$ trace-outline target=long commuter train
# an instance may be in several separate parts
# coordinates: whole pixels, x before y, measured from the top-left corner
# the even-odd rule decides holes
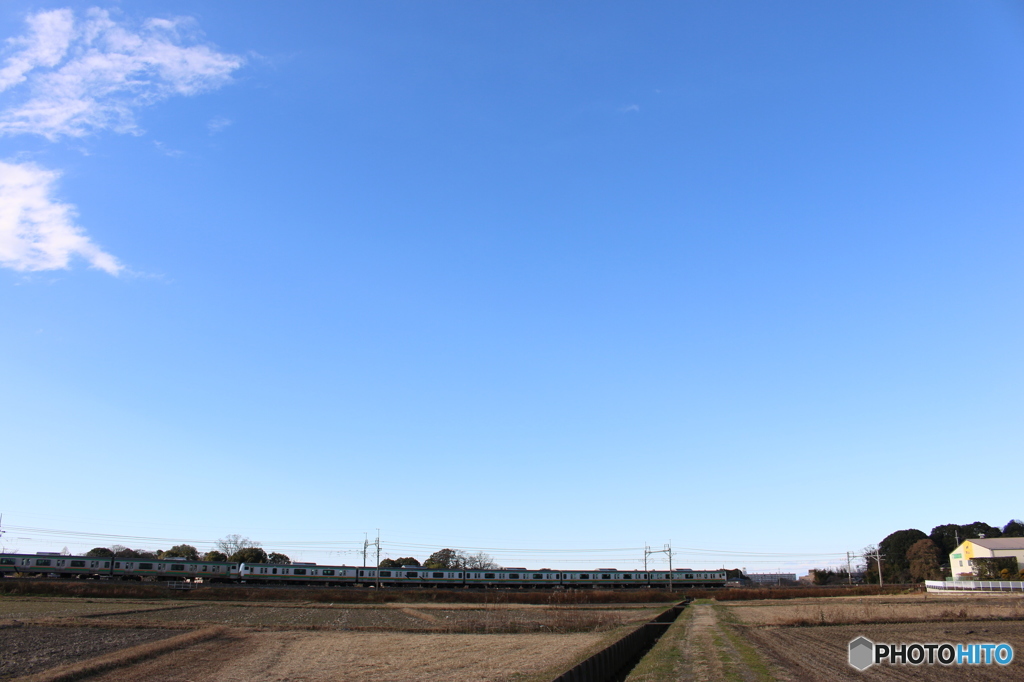
[[[151,559],[73,556],[40,553],[36,554],[0,554],[0,576],[50,576],[62,578],[76,578],[247,584],[406,587],[571,588],[594,587],[716,587],[726,584],[725,570],[695,570],[689,569],[624,571],[613,568],[600,568],[593,571],[511,568],[489,569],[432,569],[416,566],[383,568],[321,565],[306,563],[279,564],[197,561],[180,558]]]

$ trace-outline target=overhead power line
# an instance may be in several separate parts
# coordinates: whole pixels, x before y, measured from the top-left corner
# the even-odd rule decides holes
[[[534,558],[545,561],[561,557],[567,558],[591,555],[590,559],[630,561],[646,550],[644,546],[591,548],[570,547],[556,548],[547,547],[535,548],[479,546],[460,546],[463,551],[478,551],[517,556],[522,559]],[[166,544],[190,544],[214,547],[218,541],[206,539],[172,538],[137,535],[128,535],[10,525],[6,528],[21,535],[26,533],[54,538],[73,539],[80,542]],[[680,556],[691,555],[691,558],[749,558],[748,563],[776,563],[788,560],[825,560],[837,557],[846,557],[846,552],[764,552],[685,547],[674,547],[673,551]],[[254,540],[265,546],[281,549],[330,552],[329,553],[361,551],[364,543],[354,540]],[[413,542],[385,542],[386,554],[413,553],[438,549],[439,545]]]

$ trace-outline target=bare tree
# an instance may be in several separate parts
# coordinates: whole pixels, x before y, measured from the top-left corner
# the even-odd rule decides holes
[[[494,561],[492,556],[480,551],[472,555],[462,555],[463,564],[465,569],[472,570],[480,570],[497,569],[498,565]]]
[[[216,548],[230,557],[243,549],[260,547],[260,543],[256,542],[237,534],[230,534],[216,541]]]

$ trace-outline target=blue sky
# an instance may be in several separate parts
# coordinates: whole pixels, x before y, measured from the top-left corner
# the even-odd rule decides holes
[[[4,547],[26,551],[92,548],[100,539],[23,530],[37,528],[140,538],[122,544],[152,548],[240,533],[307,560],[356,562],[365,531],[380,530],[386,554],[424,556],[439,547],[484,548],[511,565],[637,566],[643,544],[676,546],[676,565],[768,569],[823,565],[899,529],[1018,518],[1022,447],[1024,180],[1024,10],[1013,2],[715,3],[428,3],[124,2],[107,5],[13,1],[0,10],[0,412]]]

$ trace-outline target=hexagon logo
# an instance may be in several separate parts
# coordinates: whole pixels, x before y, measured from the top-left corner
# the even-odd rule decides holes
[[[874,643],[863,636],[861,636],[849,642],[849,664],[861,672],[874,664]]]

